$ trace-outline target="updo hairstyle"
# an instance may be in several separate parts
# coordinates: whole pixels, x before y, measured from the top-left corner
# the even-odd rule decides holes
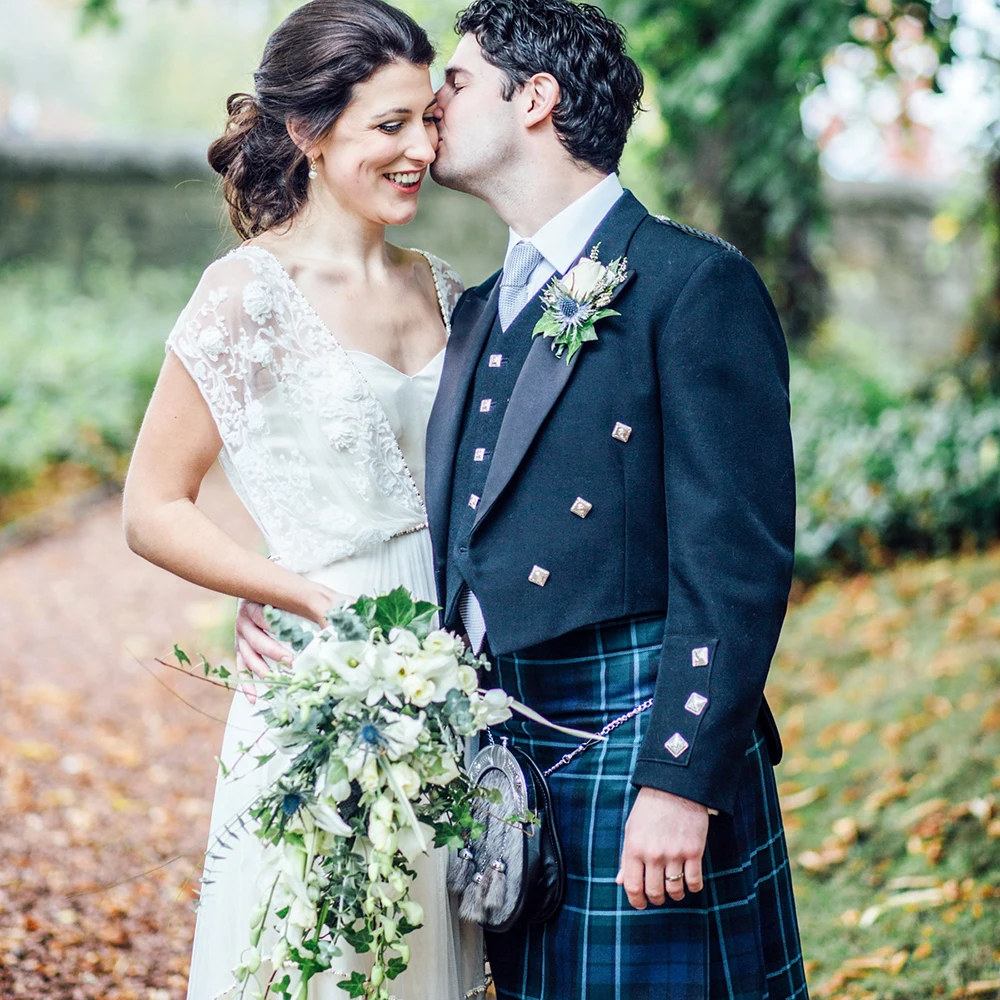
[[[369,80],[379,69],[398,61],[426,67],[433,61],[435,52],[424,30],[409,16],[381,0],[312,0],[290,14],[270,36],[254,80],[256,94],[234,93],[227,101],[228,120],[223,135],[212,143],[207,154],[210,166],[222,176],[222,188],[234,228],[244,240],[289,221],[306,202],[309,179],[306,158],[290,137],[288,125],[294,126],[298,138],[308,146],[324,139],[350,102],[355,86]]]

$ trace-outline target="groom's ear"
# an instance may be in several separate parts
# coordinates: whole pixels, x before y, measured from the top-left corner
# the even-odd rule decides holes
[[[525,124],[530,127],[540,124],[550,117],[553,111],[559,103],[561,96],[560,86],[555,77],[547,73],[536,73],[524,83],[519,96],[525,110]]]

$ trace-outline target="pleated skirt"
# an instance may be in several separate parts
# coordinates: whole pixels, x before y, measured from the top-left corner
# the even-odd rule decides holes
[[[786,847],[773,772],[762,733],[754,732],[739,767],[741,775],[734,813],[711,818],[704,864],[704,889],[677,902],[635,911],[616,882],[627,819],[637,793],[630,781],[650,716],[647,711],[614,731],[606,743],[595,746],[549,778],[555,819],[567,870],[567,898],[558,916],[544,924],[523,923],[504,935],[487,934],[487,949],[500,1000],[805,1000],[807,993]],[[662,615],[591,627],[511,656],[496,657],[494,682],[553,721],[594,732],[653,695],[664,628]],[[546,768],[578,744],[570,738],[517,717],[498,729]]]

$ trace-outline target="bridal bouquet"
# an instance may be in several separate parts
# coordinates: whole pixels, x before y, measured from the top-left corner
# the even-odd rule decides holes
[[[414,601],[404,587],[378,598],[363,598],[328,615],[328,626],[318,633],[306,631],[289,616],[267,609],[271,629],[297,653],[290,668],[278,668],[262,681],[258,705],[270,747],[241,747],[263,767],[279,754],[284,771],[247,811],[224,831],[219,839],[224,847],[242,825],[267,844],[271,861],[266,889],[252,916],[248,946],[236,971],[240,996],[305,1000],[309,979],[331,968],[343,945],[374,957],[369,975],[355,971],[339,984],[351,997],[390,998],[389,982],[405,969],[411,955],[405,937],[424,921],[420,903],[410,898],[414,859],[431,845],[457,847],[482,833],[471,808],[483,793],[474,791],[462,771],[466,737],[506,720],[519,705],[499,689],[481,690],[477,670],[489,663],[473,655],[454,634],[432,628],[436,606]],[[231,686],[230,672],[205,665],[205,672]]]

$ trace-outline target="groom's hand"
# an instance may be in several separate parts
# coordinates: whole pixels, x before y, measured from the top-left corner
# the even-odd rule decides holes
[[[643,911],[649,903],[661,906],[668,895],[675,900],[683,900],[686,886],[692,893],[702,890],[702,862],[708,830],[709,814],[705,806],[658,789],[644,786],[639,792],[626,824],[621,866],[617,879],[618,884],[623,885],[631,906]]]
[[[276,641],[267,630],[267,625],[264,615],[264,607],[257,603],[241,599],[238,604],[235,628],[236,660],[237,671],[264,677],[269,673],[270,669],[264,657],[280,662],[291,662],[293,653]],[[256,701],[256,684],[242,685],[243,692],[252,704]]]

